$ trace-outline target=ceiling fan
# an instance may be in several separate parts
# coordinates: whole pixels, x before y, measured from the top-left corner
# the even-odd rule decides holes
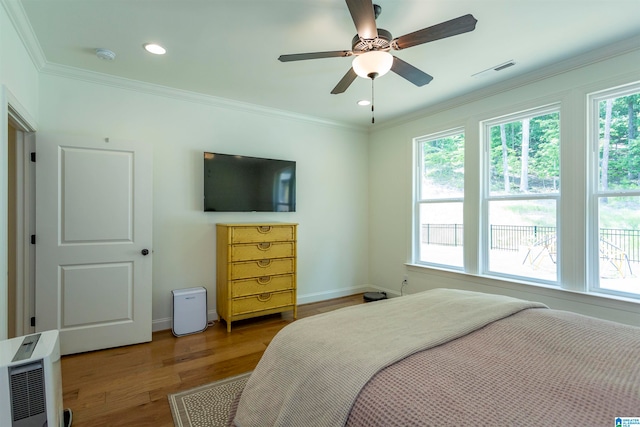
[[[381,12],[381,6],[372,4],[372,0],[346,0],[347,6],[356,27],[357,33],[353,39],[351,50],[319,52],[281,55],[278,59],[282,62],[337,57],[346,57],[355,56],[352,66],[331,92],[331,94],[339,94],[344,92],[358,76],[373,79],[382,75],[390,70],[417,86],[423,86],[431,81],[433,77],[389,53],[390,50],[399,50],[472,31],[475,29],[477,20],[469,14],[395,38],[390,32],[381,28],[377,28],[375,20]]]

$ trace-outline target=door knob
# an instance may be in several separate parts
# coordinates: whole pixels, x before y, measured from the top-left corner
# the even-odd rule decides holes
[[[149,250],[145,248],[146,249],[142,249],[141,252],[142,255],[145,256],[149,254]]]

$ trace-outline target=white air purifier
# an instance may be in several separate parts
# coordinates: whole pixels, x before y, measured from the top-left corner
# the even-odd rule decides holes
[[[61,366],[59,339],[58,331],[54,330],[26,336],[0,341],[0,427],[65,427],[62,393]]]
[[[173,290],[173,324],[172,331],[175,336],[181,336],[201,332],[205,330],[208,326],[207,315],[207,295],[205,287],[196,287],[192,288]]]

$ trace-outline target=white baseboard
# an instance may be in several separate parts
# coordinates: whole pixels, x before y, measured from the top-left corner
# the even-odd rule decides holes
[[[297,301],[299,305],[323,301],[336,298],[353,295],[355,294],[369,292],[385,292],[390,298],[400,296],[398,291],[389,289],[382,287],[370,285],[363,285],[359,287],[336,289],[318,293],[298,295]]]
[[[152,332],[155,332],[172,329],[173,325],[172,318],[168,317],[169,318],[157,319],[152,320]],[[216,310],[207,310],[207,317],[209,324],[213,321],[217,321],[218,317]]]
[[[302,294],[298,293],[297,297],[297,301],[298,305],[313,303],[346,296],[372,291],[374,289],[370,286],[365,285],[360,287],[354,288],[347,288],[335,289],[327,291],[309,294]]]
[[[389,298],[401,296],[397,291],[377,286],[364,285],[359,287],[335,289],[327,291],[302,295],[298,294],[297,301],[298,305],[313,303],[367,292],[385,292]],[[173,329],[172,317],[156,319],[152,320],[152,332]],[[207,317],[209,322],[216,321],[218,317],[216,310],[208,310]]]

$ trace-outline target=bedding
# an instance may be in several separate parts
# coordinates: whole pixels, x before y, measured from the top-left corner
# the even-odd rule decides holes
[[[548,425],[560,423],[575,425],[613,425],[614,416],[637,416],[640,411],[640,329],[565,312],[547,309],[541,304],[500,296],[461,291],[439,289],[409,296],[360,305],[300,320],[287,326],[275,337],[249,380],[238,404],[234,424],[240,427],[276,425],[287,426],[334,426],[485,425]]]
[[[346,426],[443,426],[447,425],[518,426],[615,426],[615,417],[640,417],[640,328],[621,325],[571,313],[553,310],[524,310],[461,338],[424,352],[420,352],[382,370],[364,387],[353,405]]]

